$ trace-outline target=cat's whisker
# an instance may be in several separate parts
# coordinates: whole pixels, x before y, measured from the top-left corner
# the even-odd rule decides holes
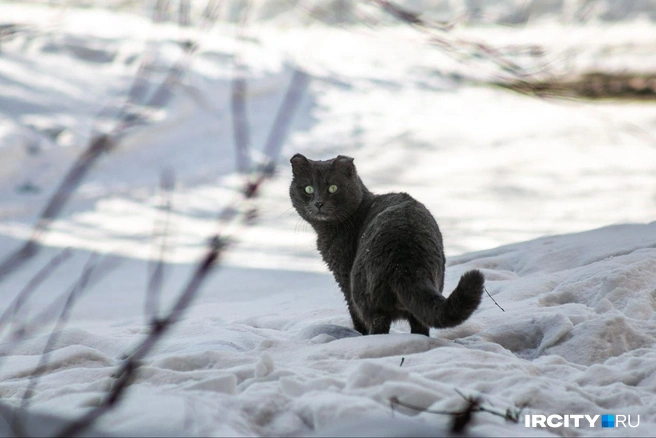
[[[286,212],[283,221],[284,224],[288,224],[290,221],[300,219],[302,220],[298,215],[296,211],[288,211],[290,212]],[[282,214],[280,214],[280,218],[282,218]]]
[[[295,223],[294,232],[297,233],[299,232],[299,228],[300,228],[306,224],[306,222],[299,218],[299,220]],[[303,231],[302,229],[301,231]]]
[[[276,216],[277,219],[281,219],[284,217],[289,218],[297,216],[297,212],[295,211],[294,207],[290,207],[279,213]]]

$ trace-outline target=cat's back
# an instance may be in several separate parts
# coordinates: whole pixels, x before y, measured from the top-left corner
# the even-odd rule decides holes
[[[442,237],[438,226],[433,216],[425,206],[406,193],[390,193],[376,196],[372,203],[367,216],[360,241],[361,245],[369,245],[370,251],[373,246],[382,250],[397,251],[406,249],[412,252],[419,251],[423,248],[429,248],[442,247]]]

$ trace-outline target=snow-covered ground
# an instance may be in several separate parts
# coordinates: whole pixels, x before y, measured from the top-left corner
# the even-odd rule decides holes
[[[159,181],[162,172],[174,172],[162,312],[182,289],[212,234],[217,231],[216,214],[235,197],[242,180],[236,175],[230,100],[235,52],[246,68],[248,117],[254,161],[259,157],[295,67],[307,71],[312,79],[295,115],[276,176],[262,187],[256,224],[234,235],[235,242],[184,318],[144,362],[122,405],[102,418],[97,427],[114,434],[229,435],[305,435],[316,432],[330,434],[348,422],[409,419],[439,434],[449,422],[443,417],[390,406],[391,397],[429,409],[459,409],[465,404],[458,390],[500,410],[524,408],[523,414],[621,414],[641,417],[639,429],[553,428],[537,432],[564,435],[652,435],[656,427],[656,176],[656,106],[650,103],[557,101],[541,100],[459,80],[463,73],[475,78],[494,74],[494,68],[480,59],[458,64],[429,43],[426,33],[399,25],[292,25],[305,11],[264,19],[244,29],[221,21],[209,30],[158,23],[133,11],[0,2],[0,24],[21,24],[20,33],[0,40],[0,260],[21,245],[57,184],[93,135],[111,125],[146,52],[154,59],[145,77],[153,89],[184,55],[179,42],[190,37],[200,43],[168,105],[147,112],[145,122],[122,133],[118,147],[102,157],[43,239],[43,251],[22,268],[0,280],[0,313],[35,273],[66,246],[73,255],[40,286],[15,319],[28,322],[51,304],[59,305],[94,251],[115,267],[84,292],[51,352],[47,369],[32,392],[30,412],[72,419],[98,403],[123,357],[148,333],[145,306],[148,279],[159,238],[153,239],[154,224],[161,232],[164,216]],[[288,157],[299,151],[314,159],[351,154],[365,183],[375,192],[406,191],[430,207],[443,231],[448,259],[447,292],[468,268],[482,269],[490,292],[505,312],[487,298],[471,319],[458,328],[431,332],[431,338],[411,335],[402,323],[385,336],[355,337],[340,292],[317,255],[311,230],[297,217],[288,200]],[[552,66],[554,73],[599,69],[646,68],[654,63],[656,27],[642,16],[625,21],[579,25],[543,19],[523,28],[456,26],[456,36],[501,47],[542,44],[549,56],[521,63]],[[32,331],[18,344],[7,339],[11,327],[0,327],[0,405],[19,406],[53,326],[33,319]],[[523,435],[536,432],[484,412],[475,415],[470,432],[483,435]],[[497,13],[512,2],[498,2]]]

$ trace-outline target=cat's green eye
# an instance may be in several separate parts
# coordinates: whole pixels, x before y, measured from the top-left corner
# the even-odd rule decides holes
[[[330,185],[328,189],[329,193],[334,193],[338,190],[338,186],[336,185]]]
[[[306,189],[304,189],[307,194],[312,194],[314,193],[314,189],[313,186],[309,186],[309,185],[304,188]]]

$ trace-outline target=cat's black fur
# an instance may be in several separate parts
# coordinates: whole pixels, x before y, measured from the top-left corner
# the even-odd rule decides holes
[[[388,334],[392,321],[402,319],[409,320],[412,333],[428,335],[430,327],[443,328],[456,326],[470,317],[480,303],[484,284],[483,275],[477,270],[466,272],[461,278],[458,285],[448,298],[443,297],[445,260],[441,233],[435,220],[425,206],[405,193],[372,194],[359,178],[352,158],[341,155],[331,160],[313,161],[300,154],[291,157],[293,176],[290,188],[290,197],[293,205],[302,218],[312,226],[317,234],[317,247],[344,294],[355,329],[363,334]],[[313,186],[314,194],[306,194],[305,186]],[[330,193],[328,189],[332,184],[337,186],[336,193]]]

